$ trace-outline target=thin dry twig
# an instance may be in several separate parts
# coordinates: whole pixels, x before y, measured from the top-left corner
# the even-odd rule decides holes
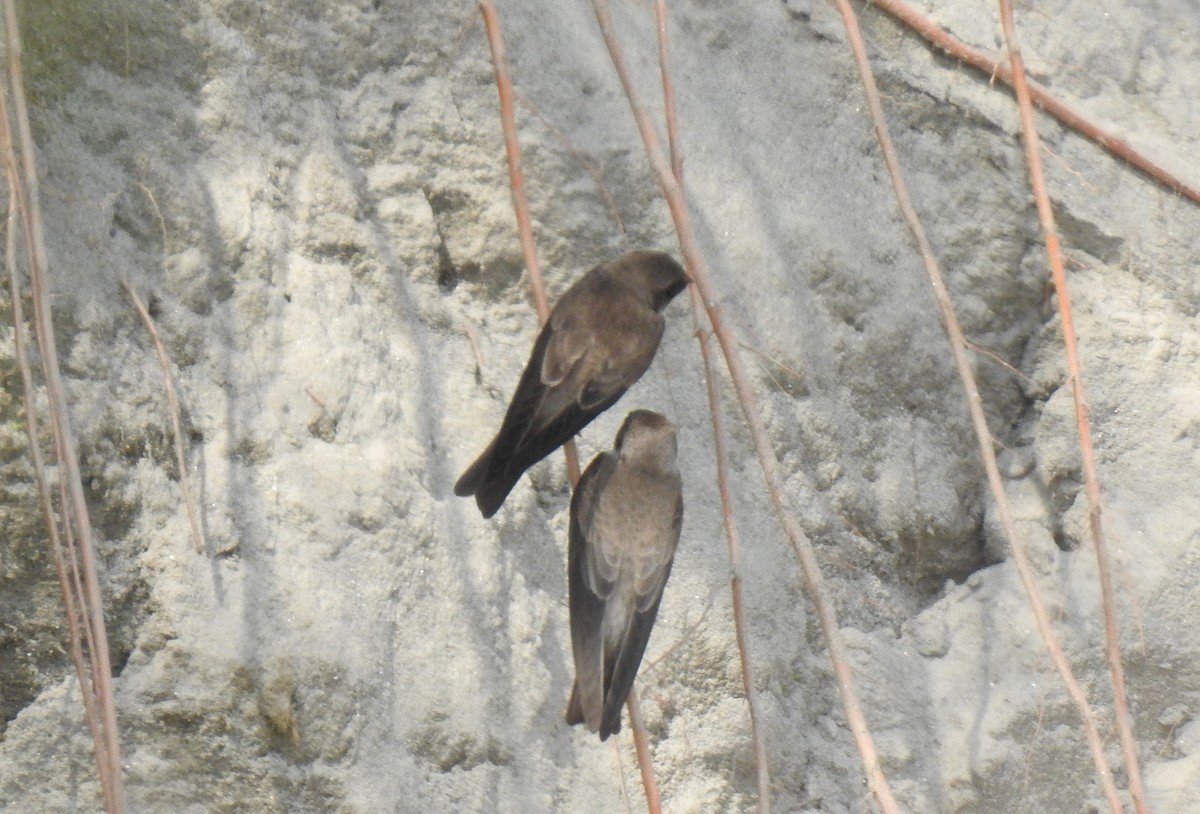
[[[34,396],[36,384],[30,363],[19,272],[16,256],[16,238],[19,227],[18,210],[23,204],[17,185],[17,173],[11,161],[12,154],[7,123],[7,112],[0,96],[0,139],[4,142],[3,154],[9,193],[9,205],[6,233],[6,265],[8,270],[13,312],[15,354],[23,381],[23,403],[26,420],[25,424],[41,508],[46,525],[67,620],[69,650],[81,688],[85,719],[98,753],[104,742],[94,693],[87,689],[88,668],[84,660],[86,628],[80,629],[80,613],[76,603],[78,579],[77,558],[64,556],[65,545],[60,536],[44,458],[40,445],[41,432]]]
[[[522,252],[530,277],[533,299],[540,323],[544,324],[549,317],[551,310],[547,299],[532,233],[531,218],[525,193],[520,149],[513,113],[513,92],[498,18],[494,3],[490,0],[480,0],[478,7],[483,17],[496,79],[511,191]]]
[[[889,133],[856,18],[848,0],[835,0],[842,17],[865,91],[880,148],[903,216],[913,236],[925,266],[945,328],[949,336],[956,365],[966,393],[969,410],[991,491],[996,501],[997,511],[1012,553],[1012,559],[1030,603],[1038,629],[1052,660],[1079,712],[1087,741],[1106,799],[1114,814],[1122,810],[1090,704],[1059,644],[1022,542],[1016,532],[996,461],[993,439],[987,424],[980,395],[967,354],[967,345],[931,245],[909,197]]]
[[[484,364],[477,331],[472,323],[469,320],[463,319],[462,324],[473,354],[475,362],[475,376],[477,384],[481,380]]]
[[[198,511],[190,483],[190,478],[180,418],[180,409],[171,371],[171,364],[155,323],[146,306],[126,278],[122,276],[119,281],[130,297],[149,332],[155,345],[157,357],[164,376],[164,389],[167,401],[168,415],[172,429],[181,489],[188,517],[196,553],[203,554],[206,549]]]
[[[783,501],[783,474],[764,427],[755,395],[740,356],[738,343],[724,325],[705,262],[698,248],[682,194],[649,116],[639,99],[616,39],[604,0],[593,0],[593,9],[617,74],[621,82],[648,156],[670,209],[685,259],[722,352],[757,454],[771,502],[800,563],[807,588],[829,651],[848,724],[856,742],[871,793],[887,814],[898,814],[899,808],[883,773],[877,752],[854,688],[852,669],[811,543]]]
[[[633,814],[632,801],[628,791],[619,742],[617,739],[613,739],[610,743],[611,754],[618,780],[618,785],[624,809],[628,814]]]
[[[627,707],[630,718],[630,724],[646,799],[647,811],[651,814],[661,814],[661,801],[653,771],[653,763],[644,724],[641,716],[639,697],[635,687],[631,686],[627,702]]]
[[[770,782],[765,740],[761,727],[757,694],[752,671],[746,627],[739,558],[739,540],[733,516],[733,504],[729,484],[728,457],[715,371],[708,342],[709,334],[702,320],[703,304],[695,287],[689,287],[691,297],[696,337],[700,346],[713,431],[717,478],[731,571],[731,603],[743,685],[749,712],[758,787],[758,810],[764,814],[770,813]],[[669,56],[665,0],[656,0],[655,8],[660,74],[662,78],[668,140],[673,175],[679,187],[683,189],[683,165]]]
[[[667,29],[666,4],[665,0],[655,0],[655,15],[659,65],[663,88],[665,115],[672,175],[682,189],[683,169],[682,149],[678,135],[678,123],[672,77],[669,67],[669,45]]]
[[[513,112],[513,94],[497,12],[492,0],[479,0],[478,7],[484,21],[496,79],[512,196],[524,261],[529,272],[533,299],[541,326],[549,319],[550,312],[532,233],[531,218],[525,193],[520,150]],[[563,446],[568,476],[573,488],[580,476],[578,454],[573,441],[569,441]]]
[[[1195,202],[1200,204],[1200,188],[1181,179],[1104,128],[1054,96],[1042,86],[1022,77],[1030,98],[1038,107],[1064,124],[1167,187]],[[872,4],[899,20],[953,58],[968,64],[1012,87],[1014,83],[1014,72],[1004,62],[966,44],[939,28],[936,24],[901,0],[873,0]]]
[[[1105,644],[1113,688],[1117,728],[1128,777],[1130,794],[1138,814],[1147,814],[1149,810],[1127,698],[1107,543],[1102,524],[1102,504],[1081,368],[1071,307],[1053,213],[1042,172],[1038,137],[1010,0],[999,0],[1001,19],[1021,115],[1022,130],[1030,179],[1046,244],[1048,258],[1057,292],[1068,368],[1068,379],[1072,386],[1088,508],[1089,525],[1096,555],[1104,618]]]
[[[720,406],[707,332],[697,327],[696,333],[700,346],[706,372],[706,387],[712,420],[719,490],[731,569],[730,583],[734,621],[743,685],[749,712],[759,797],[758,810],[764,814],[770,813],[770,778],[764,733],[760,724],[760,712],[751,664],[739,564],[740,543],[733,517],[733,507],[728,478],[728,457],[725,434],[719,413]],[[698,292],[693,291],[693,312],[698,321],[703,309]]]
[[[142,191],[151,204],[159,224],[163,251],[165,255],[167,248],[167,231],[165,221],[155,195],[149,187],[140,182],[136,182],[137,187]]]
[[[1030,377],[1018,369],[1012,364],[995,352],[969,340],[965,340],[967,349],[987,358],[1007,371],[1015,377],[1027,382],[1031,381]]]
[[[500,109],[505,140],[510,182],[523,254],[530,273],[534,299],[540,323],[544,325],[550,314],[532,235],[531,220],[526,200],[512,103],[513,93],[506,61],[498,17],[492,0],[479,0],[478,4],[487,33],[500,101]],[[648,807],[651,812],[659,811],[659,795],[654,777],[651,757],[637,704],[637,693],[631,691],[627,703],[634,742]],[[573,490],[580,477],[578,455],[573,441],[568,441],[564,446],[568,476]]]
[[[24,91],[20,38],[15,2],[4,0],[3,8],[7,57],[7,86],[0,95],[0,150],[9,180],[10,202],[10,233],[19,220],[27,257],[33,321],[59,471],[63,533],[52,530],[57,521],[46,497],[48,489],[40,486],[57,565],[65,595],[76,591],[75,600],[65,597],[72,651],[94,745],[103,798],[110,814],[124,811],[116,709],[105,624],[90,525],[58,359],[45,278],[47,265],[32,137]],[[10,272],[13,285],[14,317],[20,320],[19,300],[22,296],[13,251]],[[31,396],[32,372],[28,371],[27,390],[28,420],[34,421]],[[9,122],[14,121],[19,149],[15,148]],[[86,647],[91,670],[84,668],[82,651]],[[31,449],[39,443],[36,433],[31,430]],[[11,114],[8,105],[9,94],[12,100]],[[82,629],[74,622],[82,618]]]
[[[785,364],[762,350],[751,345],[745,342],[739,342],[739,346],[743,349],[751,353],[783,371],[798,382],[803,383],[805,378],[801,372],[790,366]],[[778,382],[778,380],[772,377],[774,381]]]
[[[615,199],[605,183],[602,175],[594,162],[578,149],[562,130],[545,117],[536,105],[518,92],[514,92],[516,97],[558,140],[579,165],[591,176],[620,234],[627,234]]]

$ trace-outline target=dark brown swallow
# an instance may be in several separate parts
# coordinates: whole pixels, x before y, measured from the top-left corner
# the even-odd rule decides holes
[[[540,333],[495,439],[454,485],[457,496],[473,495],[485,519],[493,516],[524,472],[571,438],[624,394],[649,368],[666,325],[660,311],[689,283],[683,268],[669,255],[659,251],[633,251],[589,271],[561,297]]]
[[[567,724],[583,724],[603,740],[621,729],[621,709],[629,694],[649,639],[679,539],[682,519],[681,479],[676,461],[677,447],[675,426],[658,413],[638,409],[629,414],[616,437],[613,451],[597,455],[580,479],[571,502],[568,561],[569,611],[576,679],[566,711]]]

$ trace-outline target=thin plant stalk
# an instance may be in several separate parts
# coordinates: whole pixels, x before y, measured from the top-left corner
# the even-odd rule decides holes
[[[25,240],[34,326],[58,464],[66,546],[59,545],[68,571],[77,568],[76,580],[64,580],[79,590],[78,616],[84,621],[81,640],[86,643],[92,675],[80,674],[81,693],[93,692],[97,726],[89,725],[93,732],[99,778],[106,808],[112,814],[124,811],[116,709],[109,652],[91,530],[58,359],[45,278],[47,269],[33,142],[25,97],[18,22],[14,0],[4,0],[3,9],[7,55],[7,86],[0,96],[0,137],[13,200]],[[19,151],[14,146],[9,121],[15,123]],[[22,297],[19,287],[13,290],[14,304]],[[52,509],[46,509],[51,525],[54,521]],[[8,107],[7,96],[11,95],[12,111]],[[30,435],[33,445],[38,443],[36,435]],[[52,542],[58,535],[51,531]],[[85,717],[89,705],[85,700]]]
[[[519,92],[515,92],[517,100],[527,108],[554,136],[568,153],[591,177],[606,206],[619,234],[623,236],[627,233],[615,199],[604,181],[603,177],[593,161],[587,156],[568,138],[566,134],[545,116],[532,101],[525,97]]]
[[[870,791],[886,814],[898,814],[900,810],[884,774],[854,686],[852,668],[811,542],[803,532],[783,498],[783,478],[778,460],[769,441],[754,392],[740,356],[738,344],[724,324],[705,262],[698,249],[683,197],[649,116],[641,103],[620,50],[605,3],[601,0],[593,0],[593,8],[613,65],[621,82],[648,157],[671,212],[682,250],[715,336],[720,346],[763,473],[769,498],[800,563],[805,582],[829,653],[848,724],[859,752]]]
[[[536,254],[528,205],[525,195],[520,151],[513,109],[513,93],[498,16],[492,0],[479,0],[478,4],[487,34],[496,81],[509,173],[510,185],[524,259],[529,270],[535,305],[542,326],[549,319],[550,311]],[[648,806],[652,812],[657,812],[659,796],[646,737],[637,705],[637,693],[631,692],[627,702],[636,752]],[[577,485],[580,475],[578,456],[573,440],[563,445],[568,476],[572,489]]]
[[[9,184],[9,210],[6,233],[6,265],[8,269],[13,311],[15,354],[23,381],[23,402],[31,460],[55,566],[67,621],[69,650],[81,689],[85,720],[97,749],[101,749],[104,743],[94,695],[89,689],[88,668],[85,664],[83,639],[87,629],[80,631],[80,615],[76,605],[77,587],[77,571],[64,555],[64,545],[60,537],[48,477],[40,443],[40,424],[34,398],[36,383],[30,366],[19,272],[16,256],[17,211],[21,197],[16,187],[16,172],[6,160],[6,174]],[[9,147],[7,125],[0,122],[6,147]],[[5,159],[12,155],[6,148]]]
[[[1053,95],[1050,91],[1024,76],[1023,81],[1033,104],[1062,123],[1165,186],[1196,203],[1200,203],[1200,186],[1185,181],[1102,126]],[[931,20],[901,0],[873,0],[872,4],[906,25],[945,53],[1012,87],[1015,80],[1011,67],[999,59],[966,44],[941,29]]]
[[[1090,530],[1096,555],[1103,610],[1106,651],[1113,687],[1117,729],[1128,777],[1130,792],[1137,814],[1148,814],[1149,808],[1142,778],[1132,718],[1129,712],[1107,542],[1102,523],[1102,504],[1081,365],[1071,307],[1054,218],[1042,170],[1038,137],[1010,0],[999,0],[1000,14],[1021,116],[1023,138],[1030,178],[1054,282],[1062,325],[1069,380],[1073,394],[1080,445]]]
[[[1012,561],[1025,590],[1040,634],[1051,658],[1080,714],[1086,740],[1109,808],[1114,814],[1123,811],[1090,704],[1061,648],[1021,540],[1016,531],[996,461],[993,437],[987,424],[982,402],[967,353],[967,345],[931,245],[910,199],[889,133],[856,18],[848,0],[835,0],[844,23],[866,95],[877,138],[903,216],[913,236],[929,277],[967,399],[968,407],[988,481],[1012,556]]]
[[[749,713],[758,788],[758,809],[761,814],[770,814],[770,780],[764,735],[761,729],[757,692],[754,682],[745,618],[739,554],[739,538],[734,520],[725,432],[723,428],[715,367],[712,361],[708,333],[702,319],[703,304],[696,288],[689,286],[696,334],[701,352],[713,432],[717,479],[731,571],[731,604],[742,679]],[[660,74],[662,79],[666,125],[672,172],[677,184],[683,189],[683,162],[678,130],[678,120],[670,64],[665,0],[655,0],[655,10]]]
[[[630,726],[634,743],[649,814],[661,814],[661,800],[653,770],[653,761],[643,720],[641,716],[639,696],[635,687],[631,686],[627,702],[627,708],[630,718]]]
[[[498,90],[500,113],[505,143],[510,185],[523,258],[529,272],[532,295],[541,326],[549,319],[550,311],[532,232],[532,222],[525,193],[520,149],[513,110],[513,89],[505,55],[503,40],[497,12],[493,0],[479,0],[478,6],[484,21]],[[581,474],[576,448],[573,441],[569,441],[563,446],[568,476],[573,489]]]
[[[706,374],[706,385],[714,436],[714,453],[717,463],[718,486],[731,569],[730,584],[734,624],[739,656],[741,675],[749,713],[759,798],[758,807],[760,814],[769,814],[771,807],[769,766],[757,694],[749,652],[749,645],[740,572],[740,542],[733,516],[733,504],[729,485],[727,441],[720,415],[720,403],[707,332],[702,325],[697,324],[696,335],[700,345]],[[698,292],[692,291],[693,312],[698,321],[703,309]]]
[[[173,381],[170,361],[154,321],[145,304],[126,279],[122,277],[120,281],[133,302],[135,307],[148,330],[155,345],[156,353],[164,379],[164,391],[166,396],[168,417],[171,424],[181,489],[190,527],[195,553],[204,554],[205,546],[201,523],[191,487],[180,417],[180,409]]]

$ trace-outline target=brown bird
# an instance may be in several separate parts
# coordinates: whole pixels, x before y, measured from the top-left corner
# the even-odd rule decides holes
[[[584,723],[589,731],[598,732],[602,741],[621,730],[621,708],[628,696],[647,645],[680,536],[682,516],[681,480],[676,461],[676,427],[660,414],[644,410],[631,411],[615,438],[614,450],[595,457],[581,478],[571,500],[568,563],[569,611],[576,679],[566,711],[567,724]]]
[[[589,271],[560,298],[538,337],[496,438],[454,485],[457,496],[473,495],[485,519],[494,515],[523,473],[573,436],[616,401],[648,369],[664,332],[665,322],[660,312],[689,282],[683,268],[670,255],[656,251],[633,251]]]

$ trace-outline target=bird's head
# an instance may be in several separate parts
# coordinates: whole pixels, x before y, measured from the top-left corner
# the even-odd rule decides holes
[[[667,418],[653,411],[638,409],[629,413],[617,434],[614,447],[622,461],[646,469],[667,472],[676,469],[677,445],[676,428]]]
[[[683,267],[670,255],[664,252],[648,250],[639,250],[627,253],[618,260],[621,274],[646,296],[648,304],[656,311],[660,311],[689,284],[689,279]]]

